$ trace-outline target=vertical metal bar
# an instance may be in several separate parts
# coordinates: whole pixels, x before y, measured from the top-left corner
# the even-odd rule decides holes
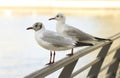
[[[119,48],[113,58],[113,60],[115,60],[110,66],[107,72],[107,77],[105,78],[116,78],[116,74],[119,66],[120,56],[120,48]]]
[[[87,77],[90,78],[97,78],[98,75],[103,62],[105,58],[110,47],[112,43],[112,42],[104,46],[103,47],[99,53],[97,57],[98,58],[100,58],[102,60],[98,62],[92,66],[89,72]]]
[[[77,60],[71,63],[66,66],[65,66],[63,70],[59,76],[59,78],[70,78],[76,64],[78,60],[77,58]]]

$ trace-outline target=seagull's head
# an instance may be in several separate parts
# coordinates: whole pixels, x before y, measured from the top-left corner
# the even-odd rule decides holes
[[[44,25],[40,22],[36,22],[35,25],[34,23],[32,27],[28,27],[27,30],[33,29],[33,30],[37,31],[43,29],[44,29]]]
[[[54,20],[61,21],[65,21],[65,17],[62,13],[58,13],[55,17],[48,19],[50,20]]]

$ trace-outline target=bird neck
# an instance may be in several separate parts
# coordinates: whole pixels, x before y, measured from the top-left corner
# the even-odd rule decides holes
[[[59,20],[58,22],[57,20],[57,25],[61,25],[65,24],[65,20]]]
[[[45,31],[45,27],[40,28],[42,29],[36,31],[36,33],[41,33],[41,32]]]
[[[64,29],[65,23],[65,21],[58,21],[56,24],[56,30],[58,33],[62,33]]]
[[[39,43],[39,41],[43,36],[43,34],[45,30],[43,27],[42,29],[35,32],[35,38],[38,43]]]

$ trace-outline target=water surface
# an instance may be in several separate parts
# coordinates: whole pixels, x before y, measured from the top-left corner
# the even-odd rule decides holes
[[[22,78],[30,73],[39,69],[45,67],[45,65],[49,60],[49,51],[46,50],[39,46],[36,42],[34,38],[34,31],[26,31],[26,28],[33,25],[34,23],[39,21],[44,23],[43,24],[47,27],[45,28],[54,31],[55,31],[55,25],[56,21],[48,21],[49,18],[53,16],[46,16],[40,15],[38,16],[26,15],[24,16],[0,16],[0,78]],[[67,16],[67,23],[84,31],[95,36],[106,38],[113,35],[114,34],[119,32],[120,27],[119,16],[116,17],[112,16],[97,17],[89,16],[77,16],[79,17],[73,16]],[[84,65],[94,58],[97,55],[91,54],[91,56],[87,56],[80,59],[80,61],[77,66],[79,67]],[[64,57],[66,57],[66,54],[71,51],[67,50],[69,51],[64,51],[58,52],[56,56],[56,60],[58,60]],[[77,78],[84,78],[86,72],[83,72],[81,75],[76,77]],[[52,78],[58,75],[55,72],[54,74],[46,78]]]

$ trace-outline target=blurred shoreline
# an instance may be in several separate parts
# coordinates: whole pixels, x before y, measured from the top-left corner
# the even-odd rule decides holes
[[[15,6],[17,7],[13,6],[4,6],[0,7],[0,15],[3,15],[7,12],[11,13],[11,15],[36,15],[34,14],[39,15],[54,15],[59,12],[64,13],[64,14],[72,16],[72,15],[77,16],[107,16],[105,15],[109,16],[114,15],[112,16],[120,15],[120,10],[119,6],[117,9],[116,7],[110,8],[100,7],[102,8],[98,7],[100,8],[96,7],[92,8],[93,7],[87,8],[89,7],[62,7],[46,6]]]

